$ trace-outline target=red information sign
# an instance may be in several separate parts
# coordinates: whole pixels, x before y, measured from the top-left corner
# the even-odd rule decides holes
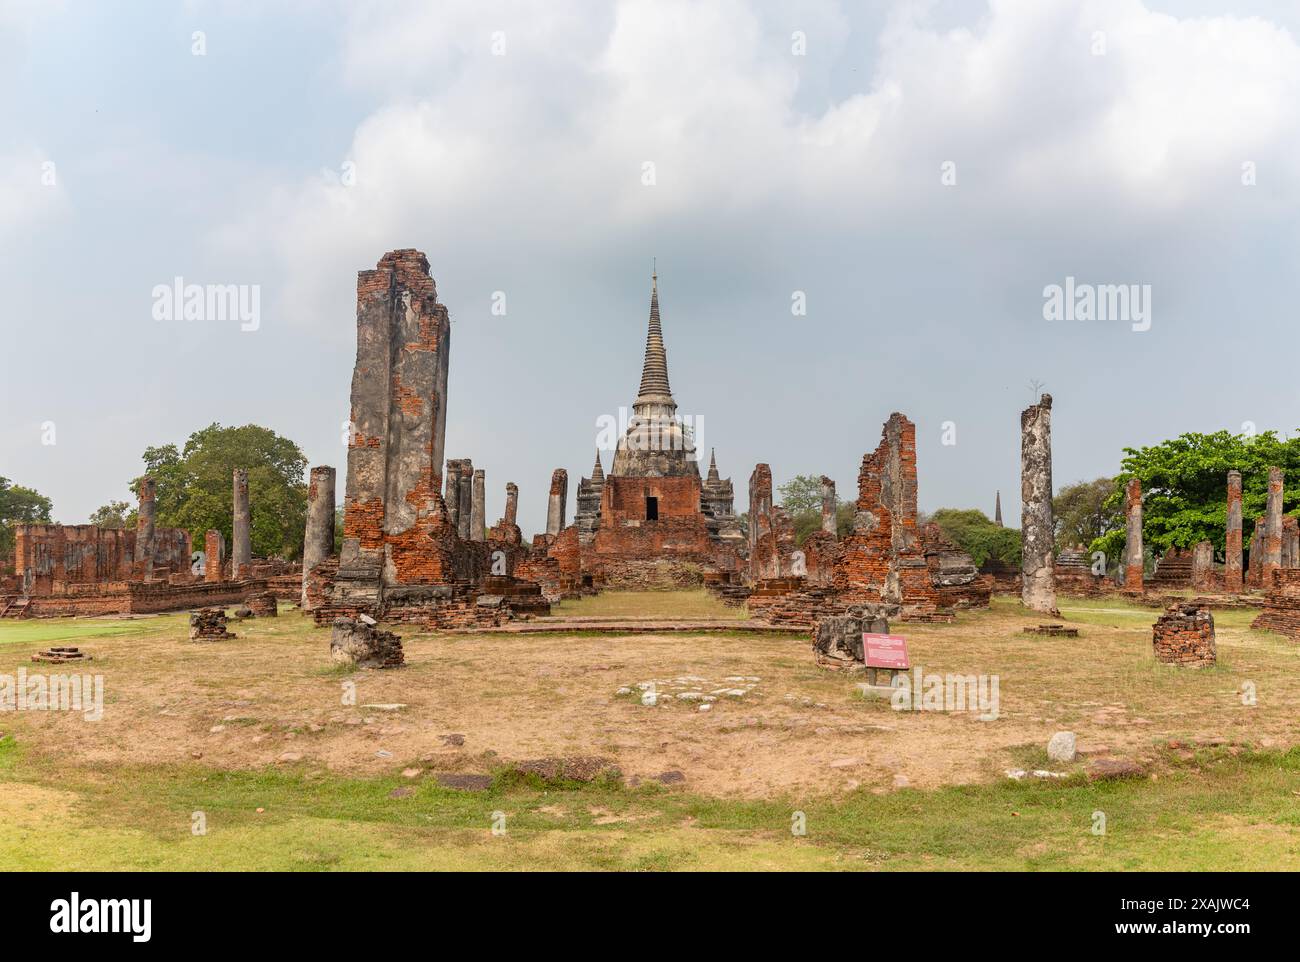
[[[911,668],[905,639],[900,636],[872,633],[863,633],[864,660],[867,668],[901,669],[905,670]]]

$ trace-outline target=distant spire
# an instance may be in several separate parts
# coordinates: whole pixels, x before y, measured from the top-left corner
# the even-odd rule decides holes
[[[594,482],[599,481],[603,482],[605,476],[602,467],[599,449],[597,447],[595,462],[590,480]]]
[[[1000,490],[996,492],[995,501],[995,524],[1000,527],[1003,526],[1000,498]]]
[[[652,292],[649,322],[641,382],[636,404],[665,404],[675,408],[668,377],[667,363],[660,317],[657,288],[657,268],[652,275]]]
[[[708,470],[707,481],[718,481],[720,480],[716,462],[716,458],[715,449],[711,449],[711,454],[710,465]]]

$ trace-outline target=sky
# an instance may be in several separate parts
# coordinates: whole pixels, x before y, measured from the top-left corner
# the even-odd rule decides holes
[[[344,431],[355,348],[355,277],[396,247],[424,250],[452,324],[446,453],[486,469],[489,521],[502,515],[506,482],[520,485],[519,522],[528,535],[543,529],[550,471],[569,469],[571,517],[578,477],[590,473],[600,420],[631,404],[640,379],[652,266],[656,262],[670,377],[680,412],[696,419],[743,511],[754,463],[769,462],[778,485],[798,474],[829,474],[852,499],[859,465],[894,410],[916,422],[920,508],[991,508],[998,490],[1009,524],[1019,511],[1019,414],[1042,389],[1052,394],[1056,486],[1117,472],[1124,450],[1193,431],[1297,429],[1294,365],[1300,219],[1300,4],[1281,0],[958,0],[946,2],[365,2],[0,2],[0,464],[0,475],[50,496],[55,520],[79,524],[109,500],[127,500],[144,451],[210,425],[262,424],[299,443],[313,465],[345,465]],[[157,288],[235,284],[259,297],[256,321],[159,315]],[[1047,290],[1134,284],[1147,315],[1049,319]]]

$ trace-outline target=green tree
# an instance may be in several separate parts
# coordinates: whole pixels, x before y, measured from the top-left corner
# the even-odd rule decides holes
[[[110,501],[109,503],[98,508],[89,516],[89,523],[102,528],[118,529],[134,527],[136,511],[126,501]]]
[[[1226,519],[1226,472],[1236,469],[1242,474],[1243,538],[1247,546],[1266,503],[1268,469],[1272,466],[1282,467],[1291,479],[1300,480],[1300,437],[1283,441],[1272,430],[1249,437],[1222,431],[1211,434],[1189,433],[1157,445],[1138,449],[1126,448],[1121,472],[1115,479],[1106,506],[1122,513],[1127,482],[1136,476],[1143,488],[1143,544],[1160,554],[1174,547],[1190,547],[1202,540],[1209,540],[1221,554],[1224,546]],[[1090,549],[1104,551],[1111,558],[1121,557],[1126,533],[1122,525],[1094,540]],[[1300,504],[1294,482],[1285,489],[1284,512]]]
[[[147,448],[143,455],[147,474],[155,479],[157,525],[187,529],[196,545],[201,544],[208,528],[222,531],[228,545],[232,540],[232,480],[234,468],[243,467],[248,471],[251,545],[253,556],[294,558],[301,554],[306,516],[306,457],[296,443],[260,426],[224,427],[215,423],[192,434],[181,450],[171,443]],[[138,495],[139,478],[130,485]]]
[[[1102,477],[1091,481],[1082,481],[1063,487],[1053,499],[1053,511],[1056,524],[1056,544],[1058,551],[1078,544],[1089,545],[1110,532],[1124,527],[1123,508],[1111,498],[1114,490],[1114,479]]]
[[[780,504],[792,522],[797,544],[802,544],[807,537],[821,528],[821,476],[800,475],[777,488],[781,498]],[[856,510],[854,502],[839,500],[836,507],[836,519],[837,535],[841,540],[852,531],[853,519]],[[747,514],[743,516],[747,528]]]
[[[51,519],[52,501],[33,489],[13,484],[8,478],[0,477],[0,557],[11,557],[15,543],[14,527],[19,524],[30,523],[49,523]]]
[[[1020,530],[999,526],[978,509],[953,509],[944,508],[936,510],[929,519],[939,526],[945,537],[970,555],[974,564],[981,567],[988,559],[1019,565],[1021,558]]]

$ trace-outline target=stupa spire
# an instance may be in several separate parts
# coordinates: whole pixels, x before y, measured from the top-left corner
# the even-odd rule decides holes
[[[656,270],[652,275],[652,291],[648,329],[641,381],[635,405],[661,405],[668,406],[675,410],[676,406],[671,393],[658,299]]]
[[[601,461],[599,447],[596,451],[595,463],[590,478],[592,482],[603,481],[605,477]]]

